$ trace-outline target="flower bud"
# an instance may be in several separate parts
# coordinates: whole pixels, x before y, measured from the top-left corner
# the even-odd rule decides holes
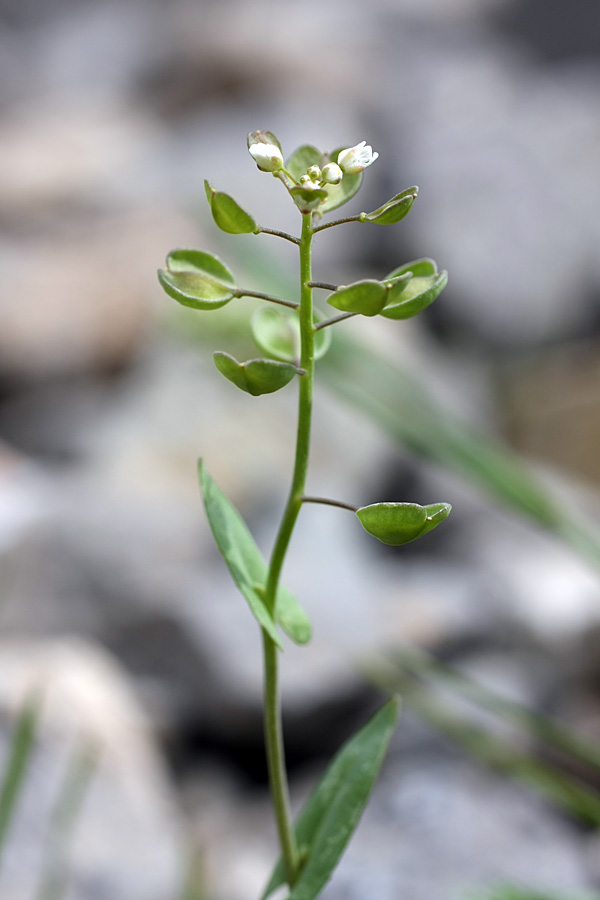
[[[278,172],[283,166],[283,157],[281,151],[277,145],[269,143],[257,142],[250,145],[248,149],[260,170],[266,172]]]
[[[316,165],[311,165],[307,170],[307,174],[311,181],[318,182],[321,178],[321,169]]]
[[[338,155],[338,164],[345,174],[357,174],[361,172],[378,158],[379,154],[372,151],[372,146],[366,145],[366,141],[363,141],[353,147],[342,150]]]
[[[339,165],[335,163],[329,163],[323,167],[321,175],[322,181],[329,184],[339,184],[343,177],[343,172]]]

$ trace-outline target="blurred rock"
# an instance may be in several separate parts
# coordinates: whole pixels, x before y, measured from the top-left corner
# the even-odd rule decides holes
[[[584,340],[567,343],[535,354],[533,358],[507,366],[502,373],[501,388],[503,397],[505,432],[513,445],[519,452],[586,479],[598,485],[600,481],[600,459],[597,451],[600,444],[600,366],[597,343]]]
[[[382,128],[388,151],[398,162],[398,180],[421,185],[420,197],[409,219],[410,241],[416,255],[429,254],[452,273],[443,309],[435,308],[457,337],[471,334],[497,347],[536,345],[569,333],[586,334],[595,309],[600,277],[597,257],[598,223],[595,211],[600,200],[595,172],[600,154],[600,118],[598,114],[598,72],[596,67],[564,64],[558,69],[538,67],[521,42],[504,39],[478,22],[452,31],[439,22],[428,30],[406,29],[400,14],[388,21],[387,38],[395,41],[396,52],[379,56],[379,74]],[[565,187],[564,172],[572,173],[574,180]]]
[[[0,377],[9,382],[94,372],[110,372],[129,363],[148,339],[152,318],[152,296],[158,295],[155,285],[155,268],[162,261],[173,225],[165,214],[148,210],[133,214],[106,218],[86,229],[78,236],[72,235],[60,240],[33,239],[18,247],[0,246],[0,269],[3,273],[0,300]],[[190,228],[179,220],[179,233],[183,239]]]
[[[15,900],[35,896],[55,841],[61,840],[54,817],[61,790],[73,767],[75,755],[86,751],[95,761],[67,854],[66,867],[69,900],[111,900],[117,896],[127,900],[173,900],[182,878],[183,835],[174,798],[146,722],[119,667],[107,654],[91,644],[73,640],[58,642],[4,641],[0,646],[0,705],[2,716],[1,740],[4,745],[3,758],[17,715],[27,697],[40,696],[42,714],[34,749],[4,853],[2,873],[3,890]]]
[[[324,900],[366,900],[393,900],[405,896],[418,900],[463,900],[472,891],[510,883],[559,895],[582,894],[597,887],[588,841],[576,826],[525,788],[481,768],[443,747],[429,736],[429,744],[415,749],[413,754],[392,753],[346,853],[323,894]],[[210,896],[218,900],[244,900],[248,895],[257,897],[267,881],[276,855],[276,839],[267,801],[238,790],[215,769],[200,769],[193,784],[187,786],[195,833],[202,847]],[[300,786],[292,785],[294,804],[299,806],[298,793],[308,795],[321,774],[316,772]],[[402,718],[398,735],[402,735]]]
[[[331,885],[323,892],[323,900],[361,900],[370,895],[382,900],[394,900],[403,894],[415,900],[462,900],[472,890],[507,884],[526,886],[535,891],[568,894],[589,891],[595,887],[586,845],[577,828],[527,790],[463,761],[424,754],[416,761],[390,760],[357,833]]]

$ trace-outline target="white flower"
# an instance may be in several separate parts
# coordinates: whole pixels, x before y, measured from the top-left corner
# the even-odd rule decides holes
[[[283,167],[283,157],[281,151],[276,144],[257,142],[249,146],[249,151],[261,171],[270,172],[275,172],[279,170]]]
[[[321,175],[323,182],[330,184],[337,184],[341,182],[344,173],[338,164],[334,163],[329,163],[323,167]]]
[[[379,156],[378,152],[373,152],[371,146],[366,145],[366,140],[353,147],[343,150],[339,153],[337,162],[345,174],[356,174],[363,171],[367,167],[371,165]]]

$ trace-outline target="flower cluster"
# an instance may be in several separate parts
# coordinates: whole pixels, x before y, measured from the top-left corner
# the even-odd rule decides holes
[[[308,164],[303,171],[285,164],[281,147],[275,135],[270,132],[255,131],[248,135],[248,150],[261,171],[268,172],[281,179],[288,189],[301,212],[321,212],[325,204],[331,197],[331,189],[341,184],[347,176],[358,176],[378,158],[379,154],[363,141],[354,146],[342,149],[331,155],[322,154],[314,148],[307,148],[314,151],[314,162]]]

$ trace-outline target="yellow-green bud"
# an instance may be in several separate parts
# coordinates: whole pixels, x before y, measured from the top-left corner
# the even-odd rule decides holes
[[[311,181],[318,182],[321,178],[321,169],[316,165],[312,165],[307,170],[307,174]]]

